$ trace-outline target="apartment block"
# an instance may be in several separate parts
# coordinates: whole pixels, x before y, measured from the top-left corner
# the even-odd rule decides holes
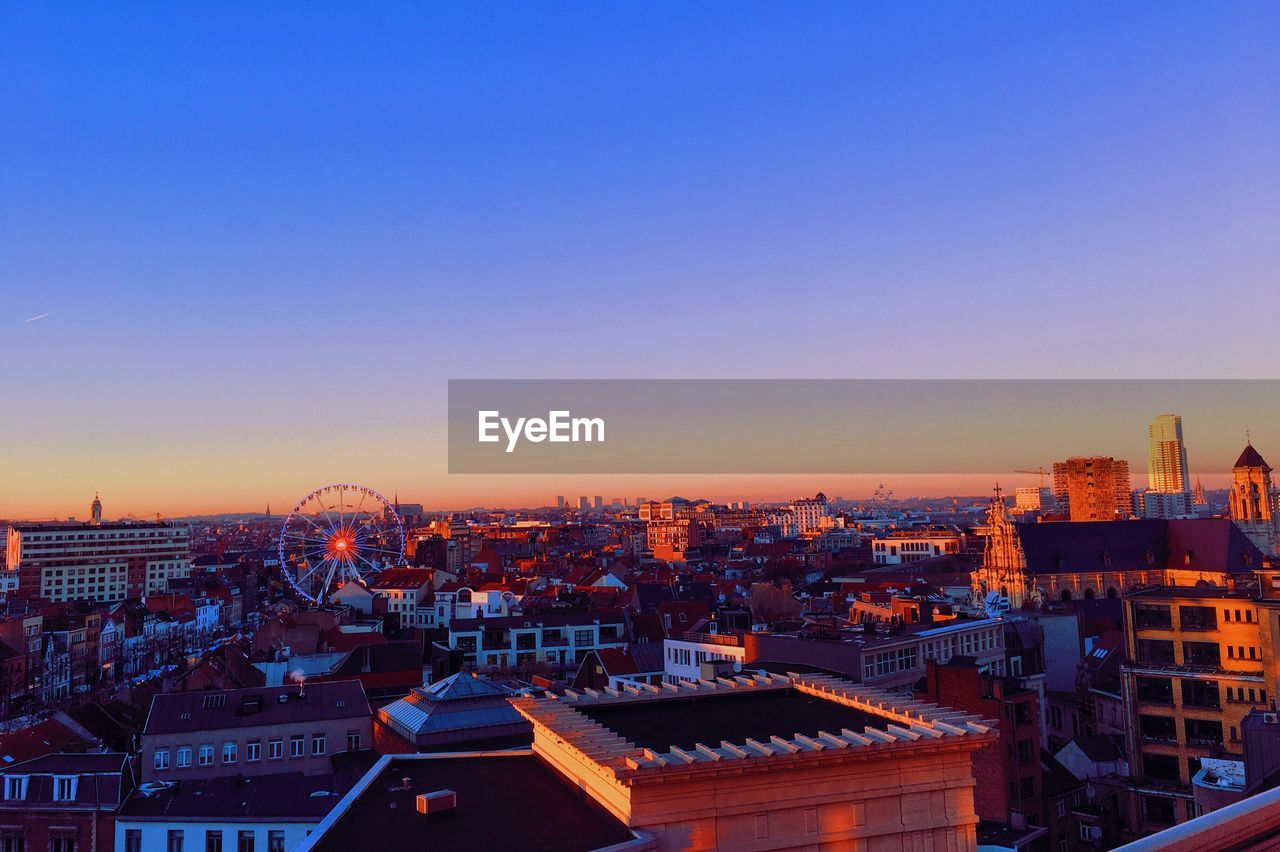
[[[1133,831],[1150,832],[1195,817],[1192,782],[1206,757],[1242,759],[1242,720],[1251,710],[1269,706],[1280,672],[1275,649],[1280,630],[1280,573],[1258,572],[1259,584],[1244,584],[1239,588],[1207,587],[1167,587],[1128,594],[1124,603],[1129,663],[1121,667],[1131,768],[1135,777]]]

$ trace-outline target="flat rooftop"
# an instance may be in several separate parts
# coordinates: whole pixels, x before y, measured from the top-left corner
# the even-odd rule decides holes
[[[307,776],[297,772],[271,775],[186,780],[181,783],[140,785],[119,810],[120,816],[163,821],[197,818],[216,819],[264,819],[280,821],[318,822],[338,801],[343,792],[341,781],[333,775]]]
[[[1227,599],[1243,601],[1253,600],[1258,597],[1255,589],[1233,589],[1216,586],[1160,586],[1127,593],[1124,597],[1133,598],[1176,599]]]
[[[742,743],[749,739],[767,741],[774,736],[790,738],[798,734],[813,737],[821,731],[838,734],[845,727],[858,733],[869,727],[883,731],[891,723],[890,719],[791,689],[718,694],[658,701],[581,706],[578,711],[639,747],[661,752],[673,747],[689,750],[699,743],[717,744],[723,741]]]
[[[566,784],[531,753],[504,755],[477,755],[460,757],[394,758],[360,790],[353,801],[315,841],[315,852],[342,852],[374,846],[388,850],[425,848],[424,844],[440,849],[537,850],[576,852],[603,848],[632,839],[632,833],[626,826]],[[457,808],[433,814],[417,813],[416,795],[446,789],[457,793]]]

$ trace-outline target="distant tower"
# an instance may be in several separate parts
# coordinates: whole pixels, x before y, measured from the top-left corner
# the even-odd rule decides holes
[[[1208,503],[1206,494],[1202,483],[1198,476],[1193,491],[1193,504],[1197,506],[1206,506]]]
[[[1181,416],[1171,414],[1162,414],[1153,419],[1149,427],[1149,460],[1148,464],[1149,478],[1148,489],[1156,492],[1174,494],[1190,492],[1187,455],[1184,441]]]
[[[974,591],[975,604],[979,603],[976,598],[983,598],[982,605],[985,609],[985,597],[991,593],[999,593],[1002,598],[1007,598],[1010,609],[1019,609],[1028,598],[1038,600],[1037,592],[1028,585],[1025,559],[1017,529],[1009,513],[998,484],[994,496],[989,504],[986,521],[987,533],[982,565]]]
[[[98,493],[95,491],[95,497],[91,505],[91,523],[97,525],[101,523],[102,517],[102,505]]]
[[[266,506],[265,515],[265,519],[269,521],[272,517],[269,501]]]
[[[1232,469],[1233,479],[1229,500],[1230,517],[1245,534],[1267,555],[1275,555],[1280,552],[1280,528],[1275,509],[1275,494],[1271,477],[1272,469],[1249,441]]]

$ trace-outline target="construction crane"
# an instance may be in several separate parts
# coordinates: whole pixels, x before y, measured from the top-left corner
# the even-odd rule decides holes
[[[1016,473],[1039,475],[1039,488],[1045,488],[1045,477],[1051,475],[1052,471],[1048,471],[1041,465],[1036,469],[1020,469],[1013,471]]]

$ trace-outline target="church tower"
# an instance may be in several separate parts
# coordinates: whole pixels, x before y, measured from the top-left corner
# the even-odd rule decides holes
[[[93,525],[97,525],[101,524],[102,514],[102,505],[98,493],[95,492],[95,497],[91,505],[91,522]]]
[[[1249,441],[1232,469],[1233,477],[1229,500],[1230,517],[1245,534],[1267,555],[1276,555],[1280,550],[1280,527],[1278,523],[1272,479],[1272,469]]]
[[[987,534],[979,580],[975,593],[980,592],[984,599],[992,593],[998,593],[1002,599],[1007,599],[1007,607],[1018,610],[1028,598],[1038,599],[1036,591],[1028,586],[1025,558],[1017,530],[1005,504],[998,484],[988,509],[986,522]]]

